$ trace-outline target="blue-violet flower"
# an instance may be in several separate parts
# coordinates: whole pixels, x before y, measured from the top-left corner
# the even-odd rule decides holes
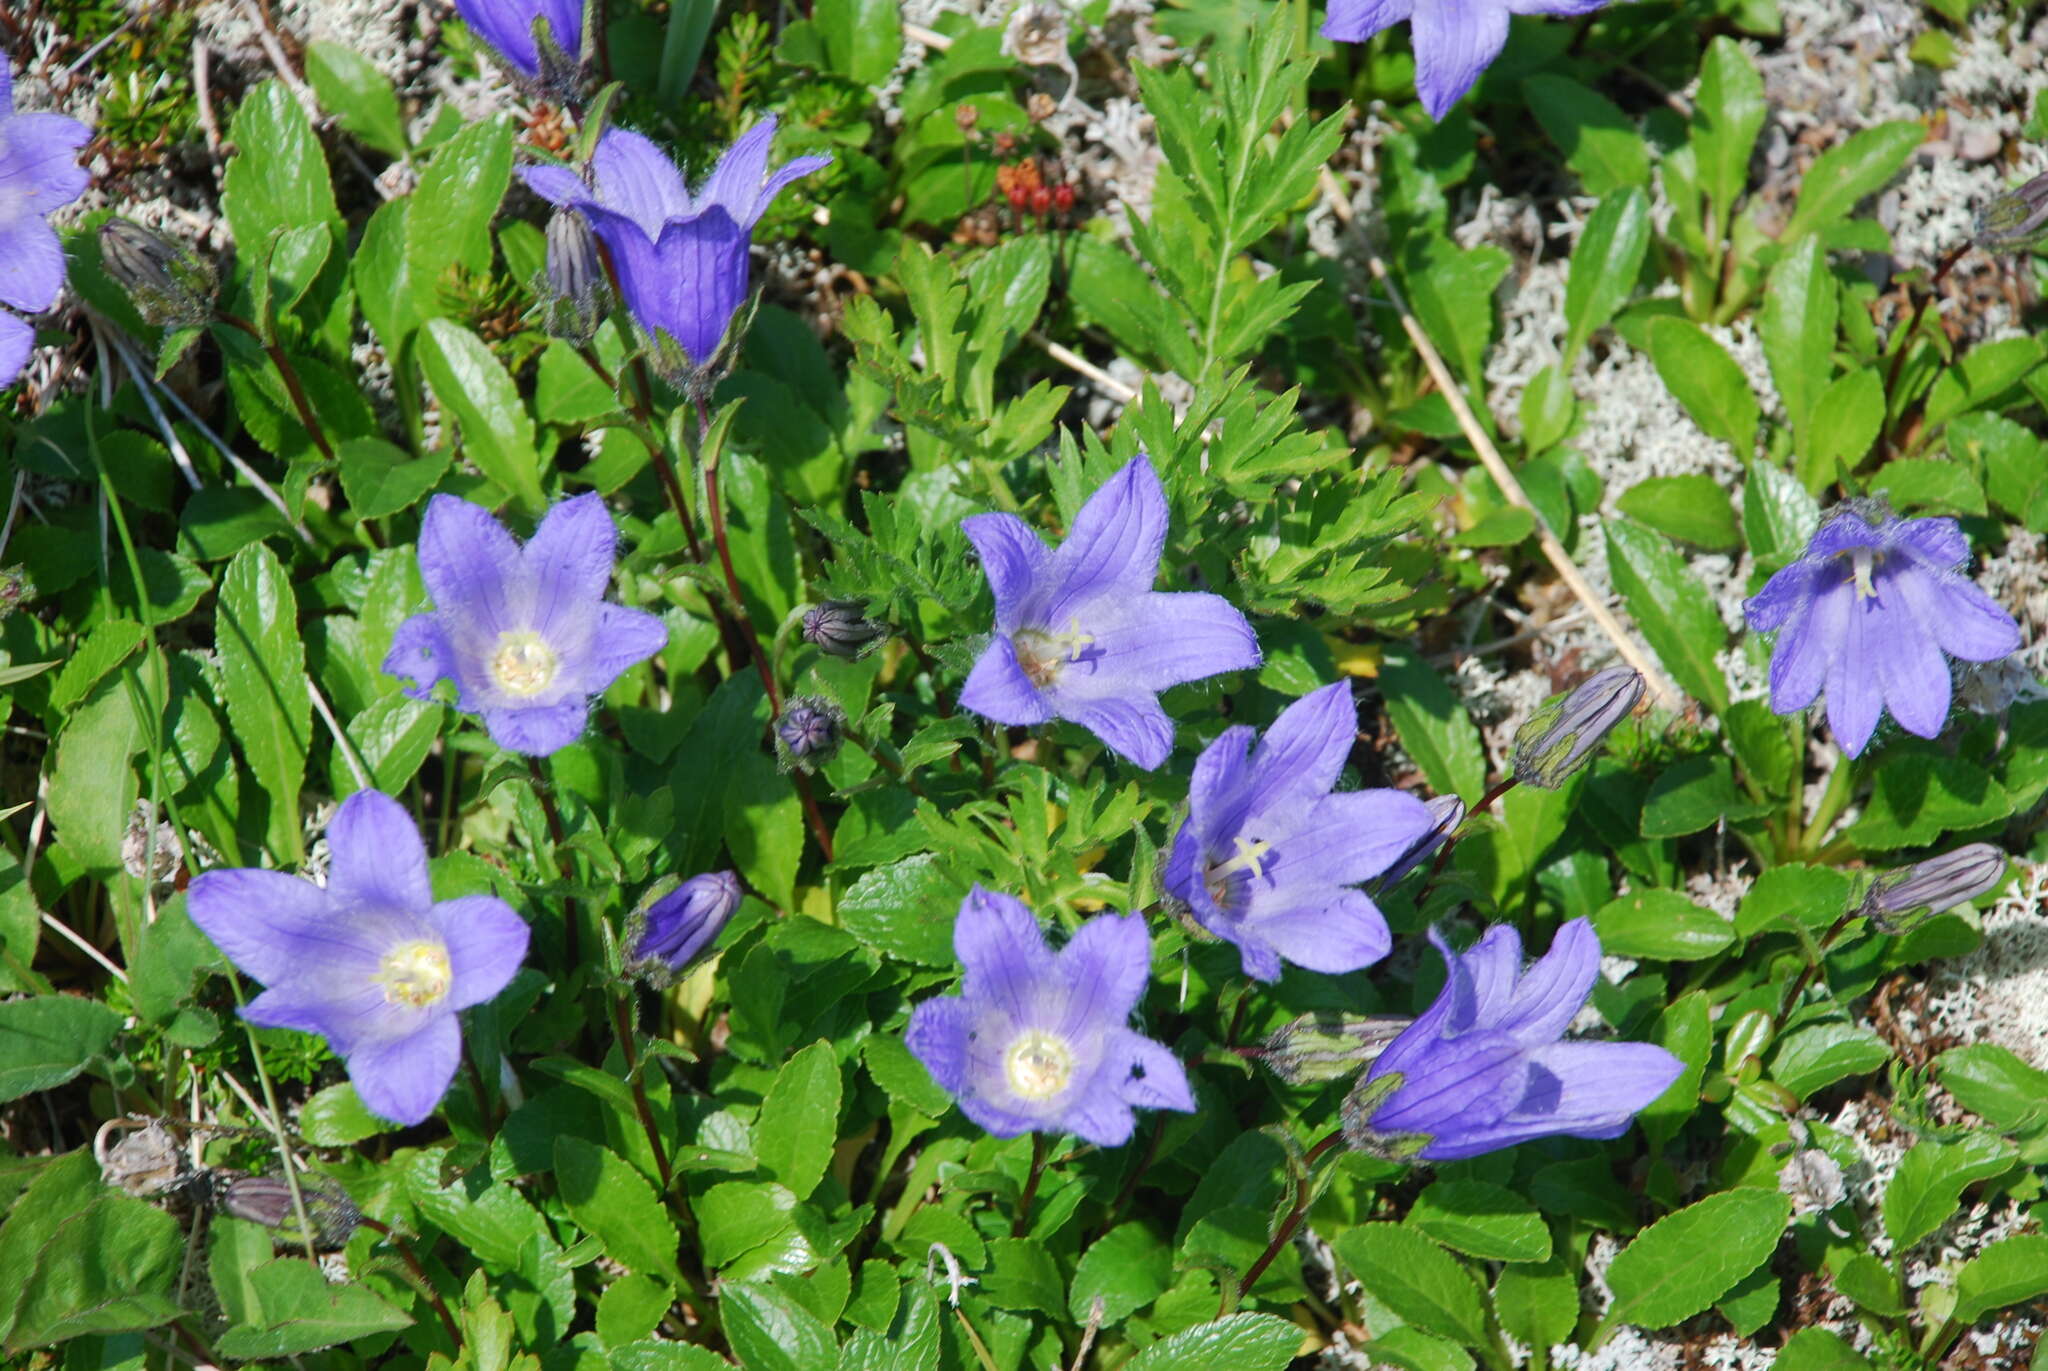
[[[0,50],[0,305],[32,315],[48,309],[55,301],[67,275],[66,259],[57,233],[46,221],[46,215],[76,199],[89,185],[89,173],[76,163],[75,151],[90,139],[90,128],[75,119],[49,112],[15,113],[11,64],[6,52]],[[6,310],[0,310],[0,387],[10,385],[26,364],[34,345],[35,328]]]
[[[424,700],[444,677],[456,683],[458,710],[481,715],[494,741],[510,751],[546,756],[575,740],[585,726],[590,700],[631,666],[661,650],[668,632],[656,616],[603,600],[614,562],[617,530],[600,497],[591,492],[562,502],[549,511],[523,549],[483,508],[453,496],[435,495],[423,522],[418,551],[420,571],[436,607],[401,624],[382,667],[386,673],[417,682],[406,693]]]
[[[1954,518],[1898,518],[1880,504],[1860,501],[1836,507],[1816,531],[1801,557],[1775,574],[1743,607],[1752,631],[1777,631],[1769,672],[1772,711],[1785,715],[1806,708],[1825,687],[1827,717],[1838,744],[1851,756],[1862,753],[1885,707],[1906,731],[1929,739],[1941,733],[1951,707],[1952,683],[1946,655],[1973,662],[1993,661],[2019,649],[2021,637],[2015,620],[1960,572],[1968,557],[1968,544]]]
[[[188,893],[190,918],[236,966],[267,988],[240,1011],[253,1024],[320,1034],[343,1059],[360,1098],[373,1114],[408,1126],[424,1120],[438,1104],[455,1073],[461,1048],[457,1011],[487,1002],[511,981],[527,951],[530,929],[502,899],[483,894],[434,901],[423,842],[407,809],[381,792],[363,790],[344,800],[327,830],[330,860],[325,888],[293,875],[260,869],[212,869],[193,880]]]
[[[1206,748],[1195,763],[1187,819],[1174,841],[1162,876],[1166,889],[1185,903],[1203,928],[1239,946],[1245,974],[1268,982],[1279,978],[1282,959],[1318,972],[1339,974],[1379,961],[1391,947],[1388,926],[1370,897],[1351,887],[1382,872],[1430,833],[1434,820],[1420,799],[1389,788],[1331,794],[1356,737],[1356,714],[1347,680],[1314,691],[1284,709],[1253,750],[1254,729],[1241,725],[1228,729]]]
[[[680,972],[717,938],[739,906],[743,892],[736,872],[720,871],[692,876],[650,904],[639,918],[644,927],[628,952],[629,965],[644,970],[653,970],[664,980]]]
[[[1002,724],[1037,725],[1059,716],[1089,729],[1117,753],[1146,769],[1157,768],[1171,752],[1174,727],[1156,697],[1169,686],[1260,664],[1257,637],[1244,617],[1222,597],[1205,593],[1152,591],[1167,533],[1168,509],[1161,482],[1142,453],[1088,498],[1060,547],[1049,550],[1029,525],[1012,514],[992,513],[966,517],[961,526],[977,550],[996,602],[995,636],[976,662],[959,696],[964,707]]]
[[[1456,954],[1434,929],[1430,935],[1446,961],[1449,979],[1435,1002],[1377,1058],[1343,1106],[1343,1127],[1351,1147],[1381,1155],[1443,1161],[1473,1157],[1538,1137],[1560,1135],[1594,1139],[1614,1138],[1676,1079],[1683,1066],[1673,1054],[1651,1044],[1559,1041],[1599,975],[1600,947],[1589,921],[1580,917],[1560,926],[1549,952],[1524,973],[1519,935],[1510,927],[1496,924],[1470,951]]]
[[[1507,38],[1510,15],[1579,15],[1601,7],[1607,0],[1332,0],[1320,35],[1335,41],[1362,42],[1404,20],[1410,22],[1418,93],[1432,119],[1439,120],[1472,86],[1501,51]]]
[[[1194,1100],[1182,1066],[1164,1046],[1126,1027],[1150,978],[1150,939],[1142,916],[1100,915],[1086,922],[1057,954],[1049,950],[1032,915],[1019,900],[975,886],[963,902],[954,929],[954,947],[964,969],[961,995],[927,1000],[913,1011],[904,1041],[970,1119],[999,1138],[1030,1132],[1069,1132],[1101,1146],[1120,1146],[1132,1135],[1134,1107],[1193,1111]]]
[[[580,61],[585,0],[456,0],[456,8],[469,27],[496,51],[505,63],[528,82],[556,92],[572,79]]]
[[[1442,795],[1424,802],[1432,826],[1379,875],[1377,886],[1382,889],[1390,888],[1438,851],[1444,843],[1463,823],[1467,811],[1462,799],[1455,795]]]

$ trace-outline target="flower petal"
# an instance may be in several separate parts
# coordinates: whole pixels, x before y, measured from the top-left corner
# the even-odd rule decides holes
[[[1155,691],[1231,671],[1255,668],[1262,660],[1255,633],[1242,614],[1223,597],[1200,592],[1149,592],[1134,594],[1092,607],[1079,623],[1095,640],[1083,647],[1079,659],[1063,670],[1058,684],[1098,693],[1083,683],[1096,680],[1113,689],[1132,688]]]
[[[1824,563],[1802,558],[1788,565],[1770,577],[1760,591],[1743,603],[1747,627],[1754,632],[1772,632],[1778,630],[1817,593],[1824,578]]]
[[[1876,658],[1871,665],[1879,678],[1887,708],[1905,731],[1927,739],[1938,736],[1947,723],[1953,686],[1946,658],[1915,616],[1900,605],[1892,605],[1883,618],[1883,633],[1870,635]]]
[[[1113,1080],[1122,1099],[1133,1107],[1193,1112],[1197,1106],[1182,1063],[1163,1045],[1130,1029],[1119,1029],[1105,1045],[1102,1070],[1105,1078]]]
[[[1463,97],[1506,44],[1509,12],[1501,0],[1434,0],[1413,11],[1411,28],[1416,64],[1416,85],[1421,101],[1432,118],[1440,121],[1451,106]]]
[[[1261,829],[1257,816],[1245,827],[1248,833],[1273,844],[1264,868],[1274,884],[1284,886],[1298,883],[1347,885],[1366,880],[1383,872],[1430,832],[1435,824],[1426,805],[1413,795],[1386,787],[1327,795],[1312,804],[1284,809],[1270,829]]]
[[[1500,1022],[1511,1004],[1522,969],[1522,948],[1518,932],[1512,925],[1498,924],[1489,926],[1477,944],[1458,956],[1463,976],[1453,980],[1459,986],[1460,1004],[1453,1012],[1452,1024],[1490,1029],[1504,1026]],[[1463,998],[1469,993],[1469,1009]]]
[[[446,1006],[458,1011],[493,999],[515,976],[528,951],[531,929],[505,901],[493,895],[479,894],[459,897],[432,905],[431,914],[450,957],[452,981]]]
[[[1154,695],[1142,692],[1125,695],[1076,698],[1064,691],[1054,702],[1058,715],[1091,731],[1113,751],[1145,770],[1157,769],[1172,752],[1173,725]]]
[[[748,229],[732,220],[722,208],[715,206],[691,218],[670,220],[655,246],[660,277],[654,282],[627,283],[622,274],[621,287],[644,327],[668,330],[693,364],[703,366],[713,359],[735,314],[746,300],[749,282]],[[633,302],[637,290],[642,299],[660,298],[662,306],[645,314]]]
[[[1582,917],[1567,921],[1558,929],[1547,952],[1518,981],[1496,1026],[1520,1037],[1525,1044],[1549,1043],[1560,1037],[1588,998],[1599,973],[1601,949],[1590,920]]]
[[[2022,639],[2016,620],[1977,585],[1953,573],[1936,574],[1916,567],[1899,569],[1886,579],[1887,589],[1895,587],[1903,603],[1944,652],[1962,660],[1975,662],[1994,661],[2018,650]]]
[[[1828,671],[1841,652],[1856,594],[1854,586],[1846,580],[1834,583],[1811,598],[1803,614],[1789,619],[1774,644],[1769,671],[1771,710],[1780,715],[1797,712],[1811,704],[1827,680]]]
[[[454,1014],[435,1015],[411,1035],[366,1044],[347,1057],[348,1073],[362,1102],[374,1115],[406,1125],[418,1124],[431,1115],[452,1082],[460,1057],[460,1029]]]
[[[539,76],[539,63],[530,26],[532,11],[529,6],[512,4],[504,0],[456,0],[457,11],[472,30],[502,56],[508,64],[530,79]]]
[[[605,602],[596,606],[593,626],[581,678],[581,689],[592,695],[601,693],[626,670],[662,651],[668,641],[669,629],[662,619],[649,612]]]
[[[1226,729],[1198,755],[1192,772],[1189,794],[1190,817],[1189,826],[1203,850],[1228,852],[1230,838],[1239,832],[1252,811],[1251,783],[1253,774],[1250,752],[1255,734],[1251,726],[1239,725]]]
[[[34,315],[52,306],[66,278],[66,261],[58,234],[46,221],[32,214],[24,214],[0,226],[0,261],[7,265],[0,273],[0,303]],[[0,185],[0,194],[9,188]]]
[[[1052,555],[1041,540],[1024,521],[1011,514],[989,513],[965,517],[959,524],[979,556],[996,604],[996,630],[1007,635],[1026,625],[1022,617],[1035,586],[1045,574]]]
[[[1124,1070],[1106,1061],[1099,1070],[1085,1082],[1078,1084],[1059,1100],[1060,1111],[1056,1126],[1098,1146],[1115,1147],[1127,1143],[1134,1130],[1135,1122],[1131,1106],[1123,1094]]]
[[[649,240],[659,239],[667,222],[691,214],[692,203],[681,174],[673,160],[651,140],[634,131],[614,126],[606,130],[591,158],[599,204],[632,220]]]
[[[770,174],[763,184],[754,209],[756,220],[764,212],[780,191],[800,179],[831,165],[835,159],[828,155],[807,155],[794,158]]]
[[[1412,18],[1413,0],[1331,0],[1326,18],[1320,30],[1321,36],[1334,41],[1361,42],[1394,25]]]
[[[16,206],[19,211],[39,217],[46,216],[81,196],[91,183],[90,172],[78,162],[77,151],[91,139],[90,127],[75,119],[55,112],[40,111],[18,114],[7,120],[4,171],[6,188],[25,196]]]
[[[1259,810],[1283,794],[1325,795],[1337,782],[1357,737],[1357,711],[1349,680],[1341,680],[1308,693],[1285,708],[1262,736],[1251,762],[1255,777],[1252,807]]]
[[[963,997],[946,996],[925,1001],[914,1008],[905,1031],[904,1044],[924,1066],[935,1082],[950,1093],[958,1095],[969,1079],[970,1039],[975,1016]]]
[[[1883,692],[1879,669],[1874,657],[1884,631],[1877,600],[1860,597],[1851,601],[1840,646],[1828,668],[1826,687],[1828,721],[1838,744],[1851,756],[1860,755],[1873,733],[1882,708]]]
[[[327,888],[340,910],[360,910],[423,915],[433,903],[425,846],[413,816],[392,797],[368,788],[350,795],[337,810],[327,829],[330,859]]]
[[[589,702],[581,696],[555,705],[493,708],[484,710],[483,720],[493,741],[501,748],[532,756],[547,756],[574,742],[581,736],[588,719]]]
[[[558,503],[549,510],[523,549],[525,568],[534,585],[535,611],[530,627],[552,640],[573,621],[586,619],[609,585],[616,556],[617,528],[601,496],[592,491]]]
[[[1013,642],[999,633],[981,653],[961,690],[958,700],[963,708],[999,723],[1023,726],[1041,724],[1053,717],[1053,708],[1043,693],[1034,686],[1018,662]]]
[[[1838,506],[1829,512],[1809,542],[1804,557],[1808,559],[1825,559],[1859,548],[1880,548],[1886,541],[1884,534],[1847,506]]]
[[[482,507],[454,496],[437,494],[430,500],[418,544],[419,572],[443,617],[443,633],[450,631],[449,618],[466,622],[487,636],[524,627],[521,552],[514,538]]]
[[[1368,1121],[1376,1131],[1436,1135],[1485,1126],[1508,1112],[1515,1100],[1508,1095],[1528,1071],[1525,1051],[1512,1035],[1481,1031],[1438,1043],[1436,1049],[1405,1072],[1403,1082]]]
[[[1143,917],[1135,913],[1125,916],[1105,914],[1088,919],[1054,958],[1050,981],[1064,996],[1062,1019],[1056,1030],[1073,1042],[1093,1037],[1107,1027],[1122,1027],[1141,998],[1150,976],[1150,938]]]
[[[556,206],[570,206],[595,203],[596,193],[576,172],[566,167],[550,165],[534,165],[519,168],[518,173],[527,186],[535,193]]]
[[[737,222],[749,227],[759,218],[763,182],[777,124],[777,117],[770,113],[758,119],[723,152],[709,178],[698,189],[697,200],[698,206],[720,205]]]
[[[1507,0],[1510,13],[1524,15],[1545,15],[1564,16],[1585,14],[1603,7],[1610,0]]]
[[[1104,597],[1134,597],[1152,589],[1166,537],[1169,513],[1162,486],[1148,459],[1140,454],[1094,492],[1079,511],[1066,538],[1052,555],[1047,572],[1051,587],[1037,619],[1038,625],[1061,630],[1089,604]]]
[[[969,1002],[987,1000],[1018,1025],[1038,1024],[1042,1019],[1041,1000],[1055,961],[1032,914],[1017,898],[975,885],[962,903],[954,928],[954,951],[964,970],[963,993]]]
[[[1937,572],[1952,571],[1964,565],[1968,559],[1968,543],[1957,519],[1950,517],[1925,517],[1894,521],[1882,531],[1890,542],[1907,550],[1911,557]]]
[[[1202,869],[1204,865],[1204,845],[1198,833],[1195,819],[1190,818],[1177,832],[1161,872],[1161,884],[1166,891],[1185,902],[1193,904],[1202,881]]]
[[[385,674],[415,683],[401,688],[403,693],[416,700],[431,701],[435,685],[442,679],[456,680],[459,693],[461,682],[454,669],[454,657],[435,613],[427,612],[411,616],[399,626],[381,668]]]
[[[1370,898],[1358,890],[1325,888],[1300,895],[1286,907],[1270,911],[1257,905],[1244,923],[1244,933],[1267,944],[1285,960],[1309,970],[1327,974],[1345,974],[1381,961],[1391,948],[1391,935],[1383,916]]]
[[[0,389],[10,386],[27,363],[35,345],[35,328],[13,315],[0,310]],[[0,61],[0,67],[4,67],[4,61]]]
[[[250,868],[216,868],[197,876],[186,893],[189,917],[236,967],[265,986],[291,978],[306,953],[309,936],[328,922],[331,908],[328,893],[306,879],[284,873]]]

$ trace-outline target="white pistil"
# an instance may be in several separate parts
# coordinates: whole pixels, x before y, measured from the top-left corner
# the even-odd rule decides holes
[[[1876,598],[1877,593],[1874,586],[1873,573],[1878,560],[1875,550],[1867,547],[1858,547],[1851,550],[1848,554],[1852,562],[1852,577],[1858,599]]]
[[[387,1003],[423,1008],[439,1001],[447,995],[452,983],[452,968],[446,947],[437,940],[415,939],[397,945],[383,956],[375,981],[382,987]]]
[[[1082,631],[1075,616],[1070,616],[1068,629],[1065,633],[1056,634],[1036,629],[1023,629],[1012,636],[1012,643],[1021,667],[1033,685],[1041,689],[1055,682],[1066,664],[1080,661],[1082,650],[1096,641],[1095,636]]]
[[[1066,1090],[1070,1083],[1075,1063],[1073,1050],[1062,1038],[1043,1030],[1033,1029],[1024,1032],[1011,1044],[1004,1056],[1004,1069],[1007,1082],[1014,1093],[1027,1100],[1040,1101],[1051,1099]]]
[[[539,634],[531,631],[508,631],[500,635],[497,649],[489,663],[493,680],[506,693],[520,697],[530,697],[538,694],[550,685],[559,670],[559,659]]]

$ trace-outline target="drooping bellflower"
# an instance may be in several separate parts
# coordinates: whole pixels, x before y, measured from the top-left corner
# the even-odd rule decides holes
[[[528,83],[558,96],[567,95],[579,66],[583,34],[584,0],[456,0],[456,9],[472,30],[495,50],[509,68]]]
[[[458,709],[481,716],[494,741],[507,750],[545,756],[575,740],[585,726],[590,700],[630,667],[662,649],[667,629],[655,615],[604,601],[615,557],[616,529],[600,497],[592,492],[562,502],[552,508],[523,547],[481,507],[453,496],[436,495],[429,504],[419,540],[419,568],[436,607],[404,621],[382,666],[387,673],[417,682],[406,693],[424,700],[442,678],[456,683]]]
[[[1677,1077],[1683,1065],[1670,1052],[1651,1044],[1559,1041],[1599,974],[1600,947],[1589,921],[1580,917],[1561,925],[1546,955],[1524,972],[1519,936],[1510,926],[1496,925],[1469,951],[1457,954],[1434,929],[1430,935],[1445,959],[1450,978],[1435,1002],[1380,1054],[1344,1104],[1343,1127],[1351,1147],[1376,1154],[1444,1161],[1472,1157],[1540,1137],[1558,1135],[1595,1139],[1614,1138]]]
[[[675,164],[643,135],[619,128],[608,129],[598,143],[589,168],[589,182],[566,167],[534,166],[520,170],[529,187],[552,203],[579,211],[607,249],[628,311],[656,343],[655,356],[665,373],[680,380],[711,365],[749,289],[749,234],[781,188],[831,163],[830,156],[801,156],[770,173],[767,164],[777,119],[763,116],[722,155],[711,175],[692,196]]]
[[[1058,716],[1086,727],[1117,753],[1146,769],[1157,768],[1171,752],[1174,727],[1158,701],[1158,692],[1173,685],[1260,664],[1257,637],[1241,613],[1213,593],[1153,591],[1166,536],[1168,509],[1161,482],[1141,453],[1087,499],[1060,547],[1049,550],[1029,525],[1011,514],[991,513],[966,517],[961,526],[977,550],[996,602],[995,636],[976,662],[959,697],[966,708],[1003,724],[1036,726]]]
[[[1859,501],[1838,506],[1818,528],[1801,557],[1774,575],[1743,607],[1752,631],[1776,631],[1769,673],[1772,711],[1785,715],[1806,708],[1825,688],[1827,716],[1837,742],[1851,756],[1862,753],[1884,709],[1909,733],[1932,739],[1942,731],[1951,705],[1952,685],[1947,656],[1979,663],[2007,656],[2021,646],[2017,622],[1960,571],[1968,559],[1968,545],[1955,518],[1897,518],[1881,502]]]
[[[1073,1134],[1102,1146],[1120,1146],[1132,1135],[1134,1107],[1193,1111],[1194,1101],[1183,1068],[1165,1047],[1126,1026],[1150,978],[1150,940],[1142,916],[1100,915],[1086,922],[1057,954],[1048,948],[1031,913],[1019,900],[975,886],[962,904],[954,929],[954,946],[964,969],[962,994],[925,1001],[912,1012],[905,1043],[972,1121],[1000,1138],[1032,1131]]]
[[[1335,41],[1362,42],[1402,21],[1410,22],[1418,95],[1432,119],[1438,120],[1467,93],[1505,45],[1511,15],[1579,15],[1601,7],[1607,0],[1331,0],[1321,36]]]
[[[0,50],[0,305],[32,315],[51,308],[66,278],[66,260],[58,234],[46,221],[49,214],[76,199],[89,185],[89,173],[77,164],[75,151],[90,139],[90,129],[77,120],[51,112],[18,113],[14,110],[11,60]],[[34,346],[35,328],[8,310],[0,310],[0,388],[11,384],[25,365]]]
[[[1173,843],[1164,871],[1163,882],[1203,927],[1239,947],[1245,974],[1263,981],[1278,980],[1282,959],[1315,971],[1337,974],[1365,967],[1385,956],[1391,943],[1387,924],[1370,898],[1353,886],[1384,871],[1433,829],[1433,819],[1421,800],[1390,788],[1331,794],[1356,736],[1356,715],[1348,681],[1313,691],[1284,710],[1253,749],[1251,727],[1231,727],[1206,748],[1194,766],[1187,819]]]
[[[408,1126],[424,1120],[442,1099],[458,1065],[461,1035],[456,1012],[494,998],[514,976],[527,950],[530,929],[504,901],[487,894],[434,901],[424,845],[408,811],[383,793],[364,789],[344,800],[327,830],[330,863],[325,887],[289,874],[259,869],[214,869],[193,880],[188,895],[191,919],[239,969],[267,987],[240,1012],[254,1024],[318,1034],[343,1058],[359,1096],[373,1114]]]
[[[642,926],[638,937],[633,939],[627,956],[630,967],[652,975],[653,980],[665,981],[683,970],[717,938],[739,906],[742,896],[740,880],[733,870],[694,875],[651,903],[635,920]]]

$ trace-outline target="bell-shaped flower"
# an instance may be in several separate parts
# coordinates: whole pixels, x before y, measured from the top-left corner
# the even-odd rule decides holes
[[[1382,958],[1390,948],[1390,931],[1374,902],[1354,885],[1380,874],[1429,834],[1435,824],[1422,800],[1389,788],[1331,794],[1356,737],[1356,714],[1348,681],[1320,688],[1285,708],[1253,750],[1253,728],[1232,726],[1205,749],[1194,766],[1187,819],[1171,847],[1162,880],[1205,929],[1239,946],[1245,974],[1264,981],[1278,980],[1282,959],[1314,971],[1335,974],[1357,970]]]
[[[918,1004],[906,1029],[906,1045],[971,1120],[997,1137],[1068,1132],[1102,1146],[1120,1146],[1132,1135],[1134,1107],[1193,1111],[1195,1104],[1182,1065],[1165,1047],[1126,1026],[1151,977],[1150,939],[1142,916],[1100,915],[1086,922],[1057,954],[1049,949],[1032,914],[1019,900],[975,886],[963,902],[954,929],[954,947],[964,970],[962,993]]]
[[[423,521],[418,552],[420,571],[436,607],[401,624],[382,667],[386,673],[416,682],[405,693],[424,700],[442,678],[455,682],[458,710],[480,715],[498,746],[530,755],[548,755],[575,740],[586,724],[590,701],[633,665],[661,650],[668,631],[655,615],[604,601],[615,558],[616,528],[600,497],[592,492],[561,502],[550,510],[523,548],[484,508],[453,496],[435,495]]]
[[[195,878],[188,893],[190,918],[237,967],[267,988],[241,1010],[252,1024],[318,1034],[343,1058],[358,1094],[370,1112],[401,1124],[416,1124],[431,1114],[452,1081],[461,1053],[457,1012],[493,999],[513,977],[528,950],[529,928],[502,899],[481,894],[434,901],[423,842],[408,810],[381,792],[363,790],[343,801],[327,830],[330,859],[325,887],[289,874],[259,869],[214,869]]]
[[[1390,1157],[1445,1161],[1469,1158],[1543,1136],[1615,1138],[1678,1077],[1683,1064],[1669,1052],[1651,1044],[1559,1040],[1586,1000],[1599,973],[1600,947],[1589,921],[1580,917],[1561,925],[1547,954],[1524,972],[1519,937],[1511,926],[1495,925],[1469,952],[1455,953],[1434,929],[1430,935],[1446,961],[1449,980],[1435,1002],[1379,1055],[1343,1105],[1343,1131],[1352,1148]]]
[[[583,33],[584,0],[456,0],[456,9],[472,30],[495,50],[509,68],[529,84],[562,95],[579,67]]]
[[[1469,90],[1505,46],[1511,15],[1580,15],[1601,7],[1607,0],[1331,0],[1321,36],[1335,41],[1362,42],[1403,21],[1410,22],[1418,94],[1431,119],[1440,120]]]
[[[750,231],[782,188],[832,162],[827,156],[802,156],[769,173],[768,160],[777,121],[773,115],[761,118],[724,153],[710,177],[691,195],[676,164],[645,136],[617,127],[606,130],[590,159],[589,180],[562,166],[531,166],[520,171],[530,188],[553,203],[580,211],[608,251],[626,307],[656,344],[656,359],[672,378],[710,365],[749,290]]]
[[[1953,688],[1947,656],[1980,663],[2008,656],[2022,643],[2016,621],[1962,573],[1969,548],[1955,518],[1900,519],[1877,501],[1839,505],[1816,531],[1802,556],[1775,574],[1743,607],[1752,631],[1776,632],[1769,672],[1771,710],[1782,715],[1805,709],[1825,689],[1828,720],[1839,745],[1852,756],[1862,753],[1886,707],[1904,730],[1929,739],[1941,733],[1949,714]]]
[[[91,138],[89,127],[73,118],[49,112],[15,113],[11,64],[6,52],[0,50],[0,304],[31,315],[51,308],[67,276],[66,258],[57,232],[48,224],[46,216],[82,195],[90,181],[88,172],[77,164],[76,151]],[[0,388],[11,384],[26,363],[34,345],[35,330],[28,322],[0,309]]]
[[[650,903],[634,920],[637,936],[629,929],[628,969],[662,986],[689,966],[719,935],[741,903],[743,892],[738,875],[730,870],[694,875]]]
[[[1029,726],[1064,717],[1092,731],[1114,751],[1147,770],[1163,764],[1172,749],[1173,725],[1158,701],[1158,693],[1173,685],[1260,664],[1257,638],[1242,614],[1217,594],[1153,591],[1167,532],[1168,508],[1161,482],[1141,453],[1088,498],[1060,547],[1049,550],[1029,525],[1012,514],[992,513],[966,517],[961,526],[978,552],[996,604],[995,636],[976,662],[959,696],[964,707],[1000,723]]]

